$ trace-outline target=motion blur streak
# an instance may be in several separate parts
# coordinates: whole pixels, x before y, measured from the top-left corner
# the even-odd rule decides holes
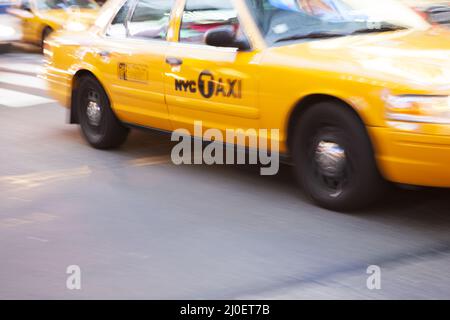
[[[60,181],[79,178],[87,176],[92,172],[88,166],[84,166],[79,168],[58,170],[39,172],[28,174],[23,175],[7,176],[0,177],[0,183],[5,183],[20,187],[20,189],[26,189],[39,187],[45,184]]]
[[[50,214],[45,213],[41,213],[37,212],[39,213],[33,213],[25,215],[19,218],[8,218],[0,219],[0,229],[5,228],[13,228],[24,225],[36,223],[50,222],[57,218],[57,216]]]
[[[171,158],[166,155],[162,155],[164,156],[147,157],[130,160],[128,163],[132,166],[136,166],[137,167],[154,165],[171,163]]]
[[[177,0],[178,9],[171,14],[168,0],[138,0],[142,10],[134,22],[128,13],[118,17],[116,26],[106,27],[125,0],[110,0],[90,32],[72,32],[84,28],[80,21],[65,27],[58,23],[53,32],[43,26],[51,18],[66,16],[66,12],[39,16],[38,10],[18,8],[25,20],[14,20],[0,13],[0,46],[10,53],[0,53],[0,299],[450,299],[450,205],[448,189],[385,186],[388,192],[363,210],[341,213],[324,209],[311,202],[310,191],[325,190],[336,198],[347,197],[346,186],[357,190],[353,203],[371,194],[358,191],[374,186],[374,174],[353,183],[348,174],[357,164],[375,162],[369,142],[359,143],[365,124],[389,167],[396,181],[450,186],[450,99],[450,33],[439,26],[431,25],[413,10],[404,6],[405,19],[427,27],[425,32],[405,29],[399,10],[386,10],[383,5],[392,2],[397,9],[403,6],[399,0],[190,0],[190,13],[185,14],[184,0]],[[309,141],[297,153],[308,170],[293,171],[292,165],[281,164],[277,176],[261,176],[259,165],[175,165],[169,157],[175,146],[169,136],[130,128],[156,128],[167,132],[195,123],[191,120],[202,120],[205,128],[280,129],[285,149]],[[391,23],[365,23],[364,11],[335,7],[355,18],[355,23],[343,23],[340,34],[335,34],[338,18],[329,4],[338,2],[373,7],[375,17],[386,18]],[[111,151],[92,148],[105,129],[112,129],[112,133],[130,134],[126,142]],[[67,266],[78,266],[83,273],[82,290],[67,290]],[[419,12],[432,12],[433,19],[446,17],[444,9],[428,5],[441,0],[410,0]],[[223,26],[209,40],[240,47],[205,46],[204,32]],[[8,46],[13,28],[19,36],[23,25],[27,28],[23,43]],[[299,189],[295,176],[302,172],[314,174],[321,184],[310,177]],[[368,286],[370,265],[375,267],[381,286]],[[364,116],[358,122],[354,113],[340,114],[344,106],[331,97],[348,102],[345,106]],[[313,29],[311,12],[331,21]],[[94,3],[90,0],[49,0],[49,4]],[[113,125],[117,125],[115,116],[122,120],[121,126],[102,126],[105,114]],[[85,124],[81,135],[78,125],[67,125],[68,119]],[[304,119],[309,132],[294,129]],[[354,172],[361,175],[377,168],[362,167]],[[304,116],[319,105],[322,113]],[[230,3],[237,4],[238,10],[230,10]],[[250,32],[249,40],[238,38]],[[52,99],[43,81],[48,81]],[[161,35],[168,28],[166,42]]]

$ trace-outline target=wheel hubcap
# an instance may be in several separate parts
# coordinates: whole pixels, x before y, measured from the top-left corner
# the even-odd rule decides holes
[[[343,176],[344,171],[346,164],[346,156],[344,148],[337,143],[324,141],[320,141],[317,146],[315,152],[315,160],[318,167],[321,173],[326,176],[332,178],[338,178]]]
[[[88,104],[86,109],[86,113],[89,124],[96,127],[100,125],[102,115],[102,111],[101,107],[99,103],[99,97],[97,93],[95,92],[90,92],[88,96]]]

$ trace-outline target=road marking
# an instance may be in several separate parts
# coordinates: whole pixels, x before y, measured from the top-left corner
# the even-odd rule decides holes
[[[30,236],[28,236],[27,239],[32,240],[33,240],[46,243],[46,242],[50,241],[49,240],[41,238]]]
[[[148,166],[160,164],[166,164],[171,162],[171,158],[169,156],[165,155],[164,156],[160,156],[146,157],[135,159],[128,161],[128,164],[135,167]]]
[[[0,88],[0,105],[13,108],[28,107],[42,104],[53,103],[55,102],[55,100],[21,92],[17,91]]]
[[[0,228],[12,228],[24,225],[36,223],[50,222],[56,219],[58,217],[56,216],[51,214],[43,213],[32,213],[20,218],[6,218],[0,219]]]
[[[135,252],[131,252],[126,254],[129,256],[134,257],[140,259],[147,259],[150,257],[147,255]]]
[[[44,72],[44,68],[41,64],[21,63],[2,63],[4,62],[0,63],[0,69],[3,71],[18,72],[37,75],[41,74]]]
[[[8,197],[8,200],[18,201],[25,202],[30,202],[33,200],[27,199],[26,199],[18,197]]]
[[[36,188],[42,185],[58,181],[68,180],[73,179],[85,177],[92,173],[91,169],[87,166],[71,169],[56,170],[39,172],[28,174],[20,175],[6,176],[0,177],[0,183],[4,183],[9,184],[13,186],[17,186],[19,190],[24,189]]]
[[[39,89],[43,90],[47,90],[47,85],[46,81],[36,76],[25,75],[8,72],[0,72],[0,83],[4,83],[23,87]]]

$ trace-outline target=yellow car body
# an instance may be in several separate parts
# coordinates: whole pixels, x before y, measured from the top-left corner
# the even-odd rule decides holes
[[[28,43],[41,45],[46,35],[45,31],[51,32],[62,29],[70,23],[76,23],[78,28],[89,28],[95,22],[100,8],[93,2],[88,1],[90,8],[61,8],[55,9],[45,8],[40,4],[45,0],[22,0],[15,4],[8,12],[13,15],[19,18],[21,22],[22,41]]]
[[[193,132],[193,122],[201,119],[205,128],[231,129],[275,128],[280,130],[279,141],[281,153],[289,154],[294,128],[303,110],[320,101],[340,101],[358,114],[366,129],[372,143],[378,168],[385,179],[396,183],[425,186],[450,187],[450,122],[437,123],[405,120],[401,118],[390,119],[386,115],[387,96],[431,96],[448,97],[450,93],[450,35],[447,31],[430,28],[400,30],[393,32],[364,34],[271,46],[266,44],[244,1],[233,1],[252,49],[244,51],[202,45],[192,45],[179,42],[179,32],[185,0],[177,0],[172,11],[166,41],[152,41],[123,38],[115,39],[105,35],[105,30],[123,1],[111,0],[106,5],[89,35],[65,32],[55,36],[49,43],[48,62],[46,73],[51,95],[70,110],[77,77],[87,73],[93,75],[105,89],[117,118],[124,123],[168,131],[183,127]],[[225,91],[229,90],[228,79],[237,79],[239,83],[238,99],[222,93],[207,99],[194,90],[176,90],[175,80],[195,81],[205,69],[224,82]],[[165,63],[166,57],[178,57],[184,61],[178,68]],[[120,75],[120,65],[126,66],[129,76],[126,82]]]

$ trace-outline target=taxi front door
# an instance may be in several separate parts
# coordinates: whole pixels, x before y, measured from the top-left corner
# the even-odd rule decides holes
[[[178,42],[171,42],[165,60],[165,84],[166,100],[169,110],[169,114],[174,128],[184,128],[194,133],[194,121],[201,121],[204,129],[213,128],[220,129],[223,133],[227,129],[241,129],[258,128],[260,115],[257,105],[257,75],[259,71],[256,54],[250,50],[242,51],[235,48],[228,48],[208,46],[204,42],[204,35],[207,30],[220,26],[234,27],[237,33],[243,36],[236,12],[230,0],[216,1],[217,0],[193,1],[187,0],[183,5],[184,10],[178,37]]]

